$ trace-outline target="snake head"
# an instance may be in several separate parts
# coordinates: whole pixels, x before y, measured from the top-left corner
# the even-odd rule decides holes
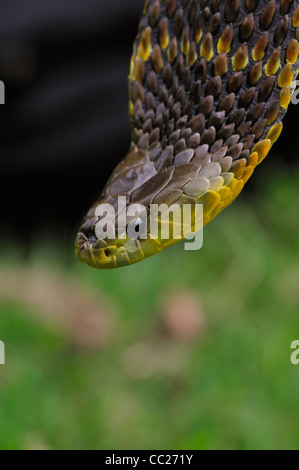
[[[181,205],[178,200],[176,204],[151,204],[147,207],[140,203],[134,203],[128,202],[128,196],[112,197],[104,194],[92,207],[86,216],[79,230],[76,241],[76,255],[80,261],[94,268],[109,269],[134,264],[161,251],[168,246],[175,243],[199,230],[202,226],[203,220],[196,215],[197,207],[188,200],[188,219],[186,215],[186,205],[181,203],[186,202],[186,198],[180,198]],[[148,191],[152,188],[151,179],[143,185],[143,191]]]
[[[126,217],[125,223],[121,224],[121,219],[119,211],[119,207],[115,207],[115,200],[109,202],[109,197],[104,196],[95,204],[92,207],[86,216],[80,228],[75,242],[76,248],[76,256],[81,262],[98,269],[110,269],[134,264],[156,253],[161,250],[161,243],[158,239],[154,239],[147,230],[143,233],[142,240],[139,232],[143,230],[142,225],[145,225],[147,220],[147,214],[143,217],[139,215]],[[109,226],[112,231],[109,234]],[[103,233],[103,228],[107,234]],[[109,207],[111,211],[109,214]]]

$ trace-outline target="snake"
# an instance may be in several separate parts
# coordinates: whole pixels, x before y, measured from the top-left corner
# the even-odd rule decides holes
[[[149,210],[151,204],[203,205],[203,225],[211,221],[238,196],[258,165],[262,162],[281,133],[284,119],[294,91],[299,64],[299,0],[146,0],[142,13],[138,33],[134,43],[129,76],[129,112],[131,127],[131,146],[125,158],[117,165],[100,196],[87,213],[79,229],[75,243],[76,257],[93,268],[108,269],[132,265],[160,252],[179,240],[154,237],[149,233],[144,239],[121,238],[99,239],[96,235],[96,225],[100,219],[96,208],[101,204],[109,204],[115,208],[115,224],[119,216],[117,202],[120,195],[124,198],[126,207],[140,203]]]

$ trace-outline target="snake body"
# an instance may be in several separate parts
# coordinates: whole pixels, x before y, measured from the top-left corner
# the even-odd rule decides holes
[[[109,268],[130,265],[158,252],[176,241],[148,238],[144,240],[99,240],[95,237],[96,207],[102,203],[116,204],[118,196],[126,196],[127,205],[139,203],[148,207],[152,203],[203,204],[205,225],[238,196],[257,165],[261,163],[282,131],[282,120],[290,103],[293,84],[298,72],[299,38],[299,1],[293,0],[146,0],[138,33],[134,46],[129,79],[129,109],[132,131],[132,143],[128,154],[115,169],[102,194],[86,215],[76,239],[76,253],[80,261],[97,268]]]

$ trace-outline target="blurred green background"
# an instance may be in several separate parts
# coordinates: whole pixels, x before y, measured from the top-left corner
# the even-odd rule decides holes
[[[299,303],[298,191],[299,169],[270,168],[255,171],[255,193],[246,192],[204,230],[204,247],[198,252],[185,252],[179,244],[135,266],[109,272],[98,272],[76,262],[71,247],[56,236],[40,234],[30,255],[26,256],[9,242],[8,236],[2,238],[0,281],[0,338],[6,344],[6,365],[0,367],[0,449],[293,449],[299,448],[299,367],[290,363],[291,342],[299,337],[298,311]]]

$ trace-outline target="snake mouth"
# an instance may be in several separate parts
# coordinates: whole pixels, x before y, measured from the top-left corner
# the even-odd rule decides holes
[[[116,267],[116,256],[118,249],[115,243],[109,244],[103,240],[99,240],[94,237],[87,238],[82,232],[79,232],[76,239],[75,244],[75,252],[78,259],[81,262],[97,269],[111,269]]]

